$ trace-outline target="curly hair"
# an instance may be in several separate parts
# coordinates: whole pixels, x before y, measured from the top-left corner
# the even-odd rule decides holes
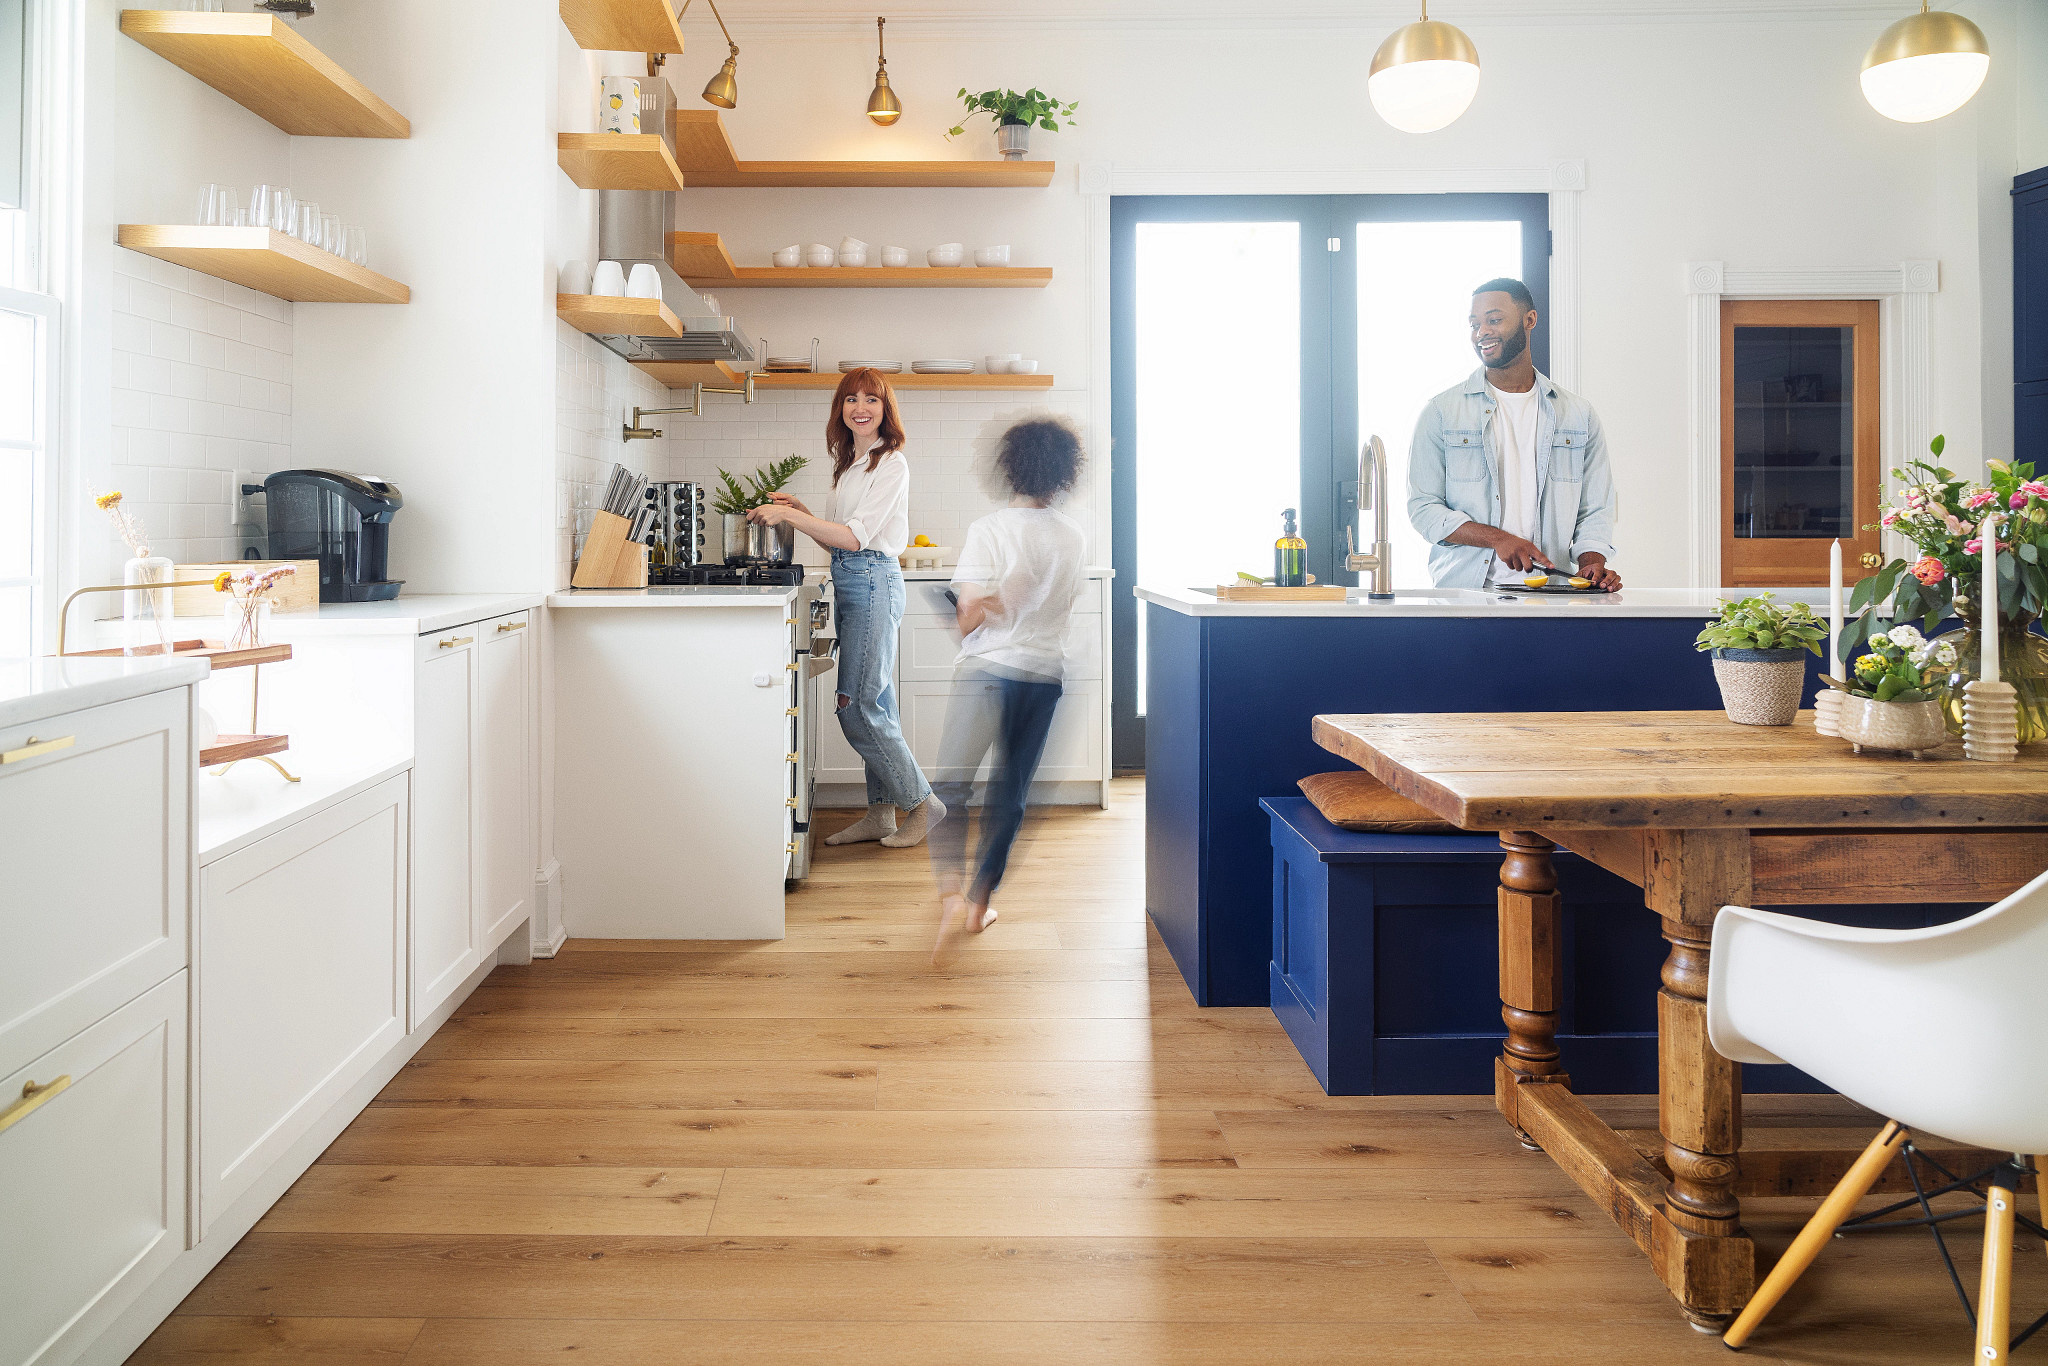
[[[1048,502],[1074,487],[1087,460],[1078,429],[1064,418],[1046,416],[1022,420],[1009,427],[999,440],[994,467],[1013,492],[1028,498]]]

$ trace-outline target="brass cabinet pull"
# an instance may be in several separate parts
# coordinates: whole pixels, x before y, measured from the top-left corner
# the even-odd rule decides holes
[[[800,670],[801,664],[793,662],[785,666],[786,671],[794,672]]]
[[[474,637],[469,636],[440,640],[438,648],[446,649],[473,643]]]
[[[0,753],[0,765],[22,761],[35,756],[71,747],[75,742],[75,736],[64,736],[42,741],[31,735],[22,747]]]
[[[791,841],[786,844],[786,854],[793,856],[798,853],[799,849],[797,842]]]
[[[791,809],[795,809],[798,804],[798,800],[794,797],[786,798],[785,805]]]
[[[513,622],[500,623],[497,628],[498,633],[503,633],[525,628],[529,623],[524,620]]]
[[[785,755],[786,762],[793,763],[799,762],[800,755],[796,752],[790,752]]]
[[[794,617],[789,617],[785,619],[785,625],[793,626],[798,624],[798,619]]]
[[[795,707],[786,708],[786,716],[791,717],[795,717],[800,714],[799,709]]]
[[[0,1113],[0,1131],[4,1131],[24,1119],[71,1084],[73,1078],[68,1074],[64,1074],[47,1083],[40,1086],[32,1080],[26,1082],[23,1087],[21,1098]]]

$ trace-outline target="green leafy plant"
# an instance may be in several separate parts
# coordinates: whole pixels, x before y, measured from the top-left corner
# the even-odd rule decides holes
[[[717,472],[720,484],[713,497],[713,510],[724,515],[738,515],[772,501],[771,495],[783,489],[791,479],[809,463],[807,457],[793,455],[785,459],[762,467],[743,484],[722,468]]]
[[[1847,690],[1851,695],[1883,702],[1920,702],[1931,697],[1938,681],[1957,661],[1957,651],[1952,641],[1929,641],[1911,624],[1900,624],[1868,637],[1869,652],[1857,659],[1852,684]]]
[[[1058,132],[1063,119],[1068,126],[1074,126],[1073,114],[1079,102],[1062,102],[1035,88],[1021,94],[1007,89],[971,94],[962,86],[957,95],[966,106],[966,113],[960,124],[951,128],[945,136],[949,139],[964,134],[966,123],[978,114],[986,113],[999,125],[1035,125],[1049,132]]]
[[[1805,602],[1778,604],[1770,592],[1736,601],[1722,600],[1719,618],[1707,623],[1696,639],[1694,648],[1702,652],[1720,649],[1751,649],[1762,650],[1803,648],[1815,654],[1822,653],[1818,642],[1826,637],[1827,627]]]

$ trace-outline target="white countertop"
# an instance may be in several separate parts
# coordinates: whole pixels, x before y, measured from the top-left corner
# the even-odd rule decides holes
[[[1528,617],[1584,619],[1641,618],[1708,618],[1717,615],[1720,596],[1754,595],[1763,589],[1729,589],[1720,594],[1688,589],[1625,589],[1609,594],[1579,596],[1462,589],[1399,589],[1394,602],[1370,602],[1363,588],[1349,589],[1345,602],[1219,602],[1209,590],[1153,587],[1140,584],[1133,590],[1139,598],[1185,615],[1205,617],[1382,617],[1505,618]],[[1808,600],[1824,615],[1826,591],[1811,589],[1774,589],[1778,601]]]
[[[412,767],[411,758],[374,760],[368,765],[321,759],[289,750],[275,757],[302,781],[291,784],[268,765],[251,760],[224,771],[200,770],[195,777],[195,836],[198,861],[202,866],[245,847],[316,812],[332,806]]]
[[[29,724],[46,718],[198,682],[210,673],[210,666],[204,659],[148,657],[49,657],[0,660],[0,729]]]
[[[358,635],[373,634],[421,634],[541,606],[543,594],[527,593],[404,595],[386,602],[323,603],[316,611],[274,615],[271,619],[276,634],[311,632]]]
[[[766,607],[789,604],[803,590],[797,586],[745,586],[678,585],[641,588],[615,588],[560,591],[547,596],[547,605],[553,608],[592,608]]]
[[[920,581],[941,580],[951,582],[957,565],[948,564],[935,568],[907,569],[900,571],[905,581]],[[1114,578],[1114,569],[1104,566],[1089,566],[1083,571],[1087,578],[1096,580]],[[829,570],[815,570],[822,578],[829,579]]]

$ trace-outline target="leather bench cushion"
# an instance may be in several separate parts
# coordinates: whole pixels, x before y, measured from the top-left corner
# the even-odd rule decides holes
[[[1382,782],[1360,769],[1311,775],[1298,781],[1299,788],[1325,819],[1338,828],[1361,832],[1410,833],[1465,833],[1419,804],[1390,790]]]

